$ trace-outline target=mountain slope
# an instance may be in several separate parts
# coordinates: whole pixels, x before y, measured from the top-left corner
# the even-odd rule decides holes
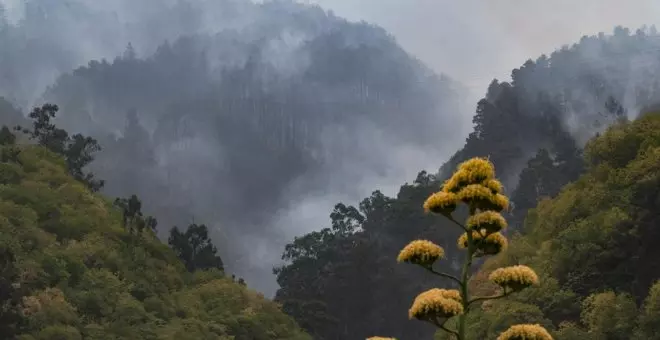
[[[331,213],[332,227],[296,238],[283,253],[284,266],[277,269],[280,287],[276,297],[289,314],[318,339],[335,339],[350,335],[388,334],[398,338],[423,338],[432,336],[433,329],[407,319],[406,312],[418,292],[438,285],[421,271],[396,265],[395,257],[401,248],[414,239],[426,238],[447,249],[453,249],[458,234],[448,224],[423,214],[422,204],[460,162],[473,157],[489,157],[501,174],[507,194],[512,198],[513,208],[508,217],[512,231],[520,230],[528,209],[534,208],[539,200],[557,195],[564,185],[577,179],[584,170],[582,149],[587,139],[611,124],[628,116],[634,117],[639,108],[660,100],[660,96],[653,84],[660,65],[657,61],[657,48],[660,38],[657,32],[641,30],[632,35],[628,30],[617,28],[613,35],[586,37],[573,46],[564,48],[513,71],[513,82],[493,82],[477,107],[474,130],[467,138],[464,146],[435,175],[422,171],[413,183],[403,185],[396,197],[386,197],[377,191],[354,208],[336,210]],[[439,270],[455,272],[454,262],[460,259],[461,253],[448,252]],[[340,298],[325,292],[331,289],[343,292]],[[317,313],[304,313],[307,305],[315,306]],[[342,330],[331,327],[336,321],[345,326]],[[365,313],[361,308],[365,305],[374,306]],[[387,305],[387,310],[378,309],[376,305]],[[365,316],[356,322],[356,314]]]
[[[275,1],[253,6],[249,25],[202,33],[196,31],[159,44],[152,54],[137,43],[114,61],[95,61],[60,76],[42,98],[63,108],[58,123],[69,130],[95,136],[105,148],[91,168],[107,181],[105,194],[124,197],[136,193],[144,200],[146,209],[168,225],[188,223],[192,218],[208,221],[229,268],[270,294],[276,289],[269,269],[275,264],[272,257],[297,231],[308,228],[296,205],[302,201],[315,218],[339,197],[361,198],[375,184],[396,182],[410,175],[410,169],[437,164],[432,156],[448,153],[453,145],[434,143],[439,134],[456,141],[465,122],[461,117],[461,89],[453,80],[437,75],[407,53],[383,29],[364,23],[351,23],[315,7],[284,1]]]
[[[110,201],[88,191],[85,186],[68,175],[64,161],[58,156],[38,146],[18,145],[1,145],[0,150],[0,237],[2,304],[4,308],[0,316],[4,337],[15,331],[21,340],[44,339],[288,339],[308,339],[287,316],[283,315],[275,304],[224,277],[223,273],[211,271],[188,274],[174,252],[161,242],[149,231],[135,234],[123,228],[121,214]]]
[[[493,289],[479,281],[493,268],[509,264],[523,264],[531,266],[543,277],[540,286],[515,297],[512,302],[494,302],[475,315],[479,326],[473,328],[472,338],[489,338],[518,321],[541,322],[555,328],[557,339],[657,339],[660,320],[657,310],[657,291],[660,286],[660,268],[657,263],[658,252],[657,247],[660,199],[660,113],[652,112],[631,123],[626,122],[615,125],[601,136],[590,141],[585,149],[588,171],[575,182],[564,187],[556,198],[543,200],[536,208],[531,210],[525,224],[524,235],[518,235],[511,243],[509,251],[485,264],[475,283],[485,290]],[[532,309],[535,313],[523,313]]]

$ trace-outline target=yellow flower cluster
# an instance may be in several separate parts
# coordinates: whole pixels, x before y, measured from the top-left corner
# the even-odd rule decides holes
[[[503,191],[503,186],[501,182],[495,179],[491,179],[483,182],[483,186],[484,186],[491,190],[493,194],[501,194]]]
[[[481,184],[469,184],[460,190],[457,195],[459,200],[467,204],[469,204],[483,211],[488,210],[501,211],[507,209],[509,204],[509,201],[507,197],[501,194],[493,194],[492,190]]]
[[[485,158],[473,158],[462,163],[458,167],[458,171],[464,171],[469,174],[468,176],[468,180],[473,183],[481,182],[489,180],[495,178],[495,172],[494,165],[489,160]]]
[[[463,249],[467,249],[468,247],[468,237],[467,233],[463,233],[459,238],[457,242],[458,248]],[[483,234],[479,232],[480,231],[472,230],[472,236],[473,242],[477,243],[476,242],[476,241],[482,239],[484,234]]]
[[[500,211],[507,210],[509,207],[509,200],[505,195],[499,194],[494,194],[486,203],[485,201],[485,206],[481,207],[479,207],[479,209],[484,210],[489,210]]]
[[[453,193],[449,193],[441,191],[433,194],[425,201],[423,207],[426,212],[431,212],[444,215],[448,215],[452,213],[455,209],[458,202],[458,197]]]
[[[417,240],[411,242],[401,250],[397,258],[397,262],[406,262],[426,266],[430,266],[436,261],[444,256],[444,249],[432,242],[425,240]]]
[[[480,231],[472,230],[472,238],[477,250],[474,255],[478,257],[488,255],[495,255],[506,249],[508,245],[507,240],[500,232],[488,234],[485,229],[481,229]],[[460,249],[466,249],[468,246],[468,237],[467,233],[463,233],[459,238],[457,244]]]
[[[480,184],[470,184],[461,189],[458,194],[458,199],[464,202],[464,203],[468,203],[476,201],[486,201],[490,199],[493,195],[491,190],[484,186]]]
[[[495,179],[495,173],[493,164],[487,159],[483,158],[474,158],[460,164],[454,175],[445,182],[441,191],[432,195],[424,204],[425,210],[445,215],[452,213],[456,207],[457,202],[461,201],[483,211],[488,210],[501,211],[507,209],[509,204],[508,198],[502,194],[503,188],[502,183]]]
[[[418,295],[414,301],[412,306],[409,311],[409,317],[424,321],[429,320],[440,320],[452,317],[463,313],[463,305],[457,300],[454,292],[440,289],[432,289]]]
[[[489,276],[489,280],[504,288],[509,288],[515,292],[539,283],[539,279],[536,273],[529,267],[522,265],[517,265],[508,267],[496,269]]]
[[[452,177],[445,181],[441,192],[443,192],[457,195],[457,200],[473,206],[481,210],[492,210],[501,211],[507,208],[509,204],[508,198],[501,194],[503,189],[502,183],[495,179],[495,168],[489,160],[484,158],[474,158],[460,164],[457,170]]]
[[[480,230],[484,229],[488,234],[498,232],[506,228],[507,227],[507,223],[503,216],[499,213],[494,211],[483,211],[469,217],[467,221],[467,228],[471,230]]]
[[[484,158],[474,158],[460,164],[453,176],[446,181],[443,186],[443,191],[457,193],[465,186],[469,184],[479,184],[486,183],[494,179],[495,173],[493,164],[488,160]]]
[[[469,180],[469,174],[465,171],[458,170],[460,171],[455,172],[452,177],[445,181],[442,187],[443,192],[453,193],[457,193],[465,186],[470,183]]]
[[[512,326],[504,332],[500,334],[497,340],[553,340],[552,336],[551,336],[547,330],[538,324],[522,324]]]
[[[462,302],[462,300],[461,295],[459,291],[454,289],[446,290],[448,289],[433,288],[419,295],[418,298],[422,296],[426,296],[435,295],[441,296],[445,298],[454,300],[458,302]]]
[[[475,256],[479,257],[489,255],[496,255],[508,248],[508,241],[500,232],[490,234],[484,239],[480,240],[477,246],[478,251],[476,252]]]

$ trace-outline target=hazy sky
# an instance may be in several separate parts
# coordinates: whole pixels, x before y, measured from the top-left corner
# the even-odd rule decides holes
[[[300,0],[304,2],[316,3],[333,10],[338,15],[354,20],[363,20],[379,24],[394,35],[402,46],[438,71],[444,72],[461,81],[479,96],[483,94],[492,77],[508,81],[511,69],[519,66],[528,58],[534,58],[543,53],[548,53],[564,44],[577,42],[582,35],[591,35],[603,31],[610,34],[614,26],[623,25],[634,30],[644,24],[656,24],[660,29],[660,0],[446,0]]]

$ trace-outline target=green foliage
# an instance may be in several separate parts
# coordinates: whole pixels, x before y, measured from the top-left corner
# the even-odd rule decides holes
[[[67,162],[55,153],[37,145],[2,145],[1,153],[15,152],[16,156],[1,163],[4,180],[0,187],[0,330],[4,336],[14,334],[20,340],[85,339],[220,339],[224,340],[281,339],[309,339],[290,318],[282,313],[277,305],[227,278],[220,271],[188,272],[175,253],[149,232],[133,233],[124,225],[133,223],[139,209],[128,209],[131,215],[96,194],[70,175]]]
[[[611,291],[607,292],[601,293],[591,295],[584,300],[582,308],[582,315],[581,319],[586,328],[591,335],[599,339],[624,339],[630,337],[635,326],[637,311],[637,306],[629,294],[616,294]]]
[[[603,137],[591,140],[586,147],[585,156],[590,166],[606,165],[613,168],[620,168],[624,167],[634,160],[642,153],[646,152],[650,148],[657,146],[660,141],[660,131],[657,131],[657,123],[652,117],[648,115],[633,123],[625,122],[611,127]]]
[[[521,172],[519,176],[517,187],[511,198],[515,210],[512,217],[511,222],[517,227],[521,226],[528,211],[536,206],[540,200],[555,197],[564,185],[577,179],[582,172],[583,164],[579,151],[571,139],[561,141],[563,145],[556,147],[556,152],[552,153],[545,149],[540,149],[534,157],[528,161],[526,166]]]
[[[636,337],[640,339],[644,339],[655,340],[660,339],[660,281],[657,281],[651,288],[642,308],[638,322]]]
[[[660,235],[657,226],[660,220],[660,113],[646,113],[633,122],[622,121],[608,129],[604,134],[588,142],[585,151],[588,171],[575,182],[564,187],[556,198],[544,200],[528,214],[524,230],[526,235],[516,237],[507,252],[484,266],[486,272],[496,265],[522,263],[538,268],[540,276],[552,278],[525,293],[551,323],[558,339],[603,339],[607,340],[640,339],[657,339],[660,322],[657,305],[660,270],[657,259],[660,254],[656,242]],[[488,311],[484,311],[482,333],[498,318],[520,318],[504,307],[497,315],[488,316]],[[498,300],[492,307],[502,304]]]

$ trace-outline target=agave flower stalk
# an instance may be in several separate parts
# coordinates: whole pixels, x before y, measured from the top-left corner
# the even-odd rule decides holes
[[[454,174],[443,185],[441,191],[431,194],[422,206],[426,212],[440,215],[449,220],[464,232],[457,241],[457,247],[467,252],[459,277],[434,270],[433,265],[445,256],[445,249],[427,240],[416,240],[411,242],[400,251],[396,261],[418,265],[435,275],[452,281],[458,285],[458,289],[449,290],[436,288],[423,292],[416,297],[409,311],[409,317],[434,324],[438,328],[452,335],[459,340],[466,340],[467,316],[472,306],[485,301],[503,298],[539,283],[538,275],[529,267],[520,265],[496,269],[489,276],[489,280],[501,288],[500,292],[491,296],[471,296],[468,285],[474,259],[483,257],[496,255],[506,250],[509,242],[501,232],[507,227],[507,223],[501,212],[508,208],[509,200],[503,193],[503,185],[496,179],[494,165],[486,158],[474,158],[460,164]],[[544,340],[552,340],[550,334],[541,325],[514,325],[499,336],[498,340],[533,339]],[[459,204],[467,204],[469,216],[464,224],[452,216]],[[458,318],[457,328],[450,328],[446,322],[453,318]],[[392,339],[375,337],[369,339]]]

